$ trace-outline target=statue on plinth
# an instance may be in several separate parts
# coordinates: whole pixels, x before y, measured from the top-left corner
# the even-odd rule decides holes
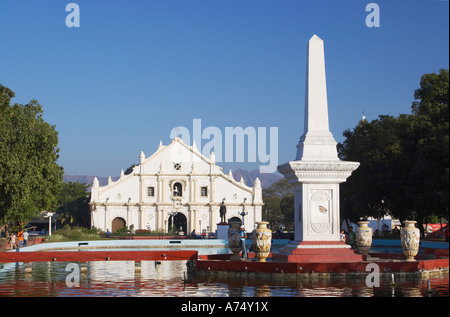
[[[219,210],[221,221],[222,223],[226,223],[226,207],[224,203],[225,199],[225,197],[222,202]]]

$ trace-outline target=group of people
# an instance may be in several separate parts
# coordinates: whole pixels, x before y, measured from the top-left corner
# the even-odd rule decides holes
[[[17,236],[13,231],[10,236],[10,249],[14,249],[17,247],[27,246],[28,241],[28,237],[29,235],[26,229],[24,231],[20,230],[19,231],[17,234]]]
[[[353,248],[356,248],[356,234],[353,230],[353,227],[351,226],[350,225],[349,230],[348,234],[345,230],[342,229],[340,235],[340,241],[345,243],[349,245]]]

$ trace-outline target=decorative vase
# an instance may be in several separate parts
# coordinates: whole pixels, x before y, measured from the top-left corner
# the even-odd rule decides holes
[[[242,249],[241,248],[240,244],[239,231],[240,223],[238,222],[229,222],[230,226],[228,230],[228,245],[233,254],[230,259],[231,260],[240,260],[240,255],[239,255]]]
[[[372,241],[372,229],[368,226],[369,222],[367,221],[361,221],[359,222],[358,223],[359,227],[356,231],[356,236],[357,242],[356,242],[358,249],[363,255],[367,255],[367,254],[371,247]]]
[[[255,253],[256,258],[258,258],[259,262],[265,262],[270,253],[272,236],[272,231],[266,227],[270,222],[256,222],[257,228],[253,231],[252,238],[252,246]]]
[[[419,250],[420,234],[420,230],[415,227],[416,221],[404,221],[404,228],[401,228],[401,242],[403,253],[406,257],[406,261],[415,261],[414,257],[416,256]]]

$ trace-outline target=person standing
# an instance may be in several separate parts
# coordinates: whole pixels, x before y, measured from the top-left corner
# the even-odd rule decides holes
[[[23,235],[23,239],[24,245],[26,248],[27,244],[28,238],[29,235],[26,229],[25,228]]]
[[[17,238],[19,243],[19,247],[20,249],[23,245],[23,232],[24,231],[20,230],[17,235]]]
[[[11,251],[13,249],[15,249],[16,245],[16,237],[14,233],[11,233],[10,238],[10,247]]]
[[[246,232],[245,231],[245,227],[243,226],[240,227],[239,235],[242,252],[242,258],[245,259],[247,258],[247,253],[245,244],[245,240],[247,236]]]
[[[353,230],[353,227],[351,226],[349,227],[348,240],[348,244],[353,248],[357,247],[356,246],[356,234]]]

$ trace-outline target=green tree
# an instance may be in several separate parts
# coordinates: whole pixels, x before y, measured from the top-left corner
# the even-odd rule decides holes
[[[440,217],[448,218],[449,194],[449,71],[445,69],[441,69],[439,73],[426,74],[421,77],[420,88],[415,91],[415,95],[416,100],[412,106],[412,111],[416,116],[420,122],[420,132],[415,153],[415,159],[412,173],[413,177],[420,180],[420,184],[423,188],[423,194],[420,201],[420,208],[426,212],[426,215],[434,215]]]
[[[339,153],[342,159],[361,162],[360,166],[345,183],[341,185],[342,198],[342,216],[355,221],[362,216],[382,217],[385,213],[393,208],[394,198],[403,201],[403,195],[409,193],[405,188],[406,182],[404,174],[410,169],[409,156],[405,153],[400,132],[405,128],[401,126],[410,120],[409,116],[402,115],[398,119],[391,116],[382,116],[372,122],[360,121],[353,131],[348,130],[343,133],[346,139],[343,143],[338,145]]]
[[[421,78],[421,88],[415,91],[416,100],[412,106],[412,114],[403,114],[397,117],[382,116],[372,122],[360,121],[353,131],[349,130],[344,131],[345,141],[338,145],[339,155],[342,159],[361,162],[360,166],[346,182],[341,185],[341,215],[354,221],[367,216],[379,217],[388,212],[401,220],[415,218],[422,230],[421,224],[429,218],[437,215],[448,218],[448,199],[449,153],[448,124],[449,120],[448,103],[448,70],[441,70],[439,74],[426,74]]]
[[[63,169],[56,162],[58,158],[58,137],[55,128],[44,121],[42,106],[35,100],[31,100],[27,105],[17,104],[11,105],[11,99],[16,95],[8,88],[0,85],[0,225],[11,223],[26,223],[41,212],[56,207],[56,196],[59,190],[63,174]]]
[[[58,207],[56,211],[59,215],[58,220],[62,225],[67,224],[71,226],[90,227],[90,221],[89,194],[88,190],[89,185],[83,183],[75,182],[76,183],[71,182],[67,183],[63,182],[57,200]]]
[[[264,200],[263,214],[266,221],[270,222],[271,228],[276,230],[283,226],[290,230],[292,229],[294,221],[294,186],[288,183],[286,179],[283,178],[272,184],[269,188],[263,188],[263,202]]]

